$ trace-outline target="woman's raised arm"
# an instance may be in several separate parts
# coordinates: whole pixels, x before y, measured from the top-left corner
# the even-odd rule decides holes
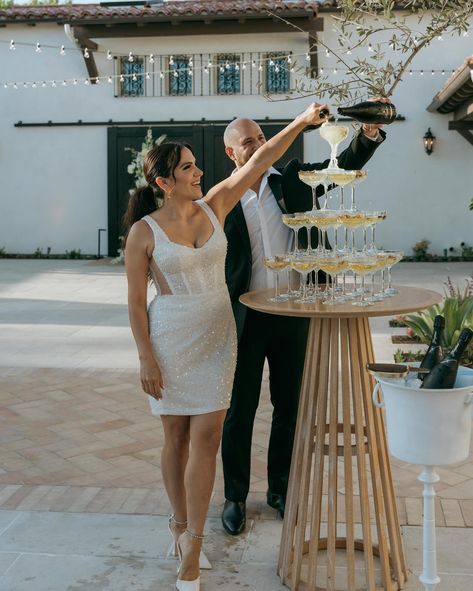
[[[326,119],[329,108],[327,105],[321,105],[313,102],[304,112],[299,115],[281,131],[269,140],[255,152],[245,165],[240,168],[232,175],[214,186],[205,197],[222,224],[226,216],[234,207],[248,189],[263,175],[266,170],[286,152],[300,132],[308,125],[315,125],[323,123]]]

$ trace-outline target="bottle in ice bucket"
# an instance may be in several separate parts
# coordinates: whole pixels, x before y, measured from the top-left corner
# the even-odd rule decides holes
[[[349,107],[340,107],[337,110],[340,115],[350,117],[362,123],[371,124],[390,124],[396,119],[397,113],[395,106],[391,103],[384,103],[373,101],[365,101]]]
[[[442,361],[435,366],[432,370],[424,379],[421,388],[428,389],[450,389],[454,387],[460,359],[473,336],[473,331],[468,328],[464,328],[461,333],[456,343],[448,355],[446,355]]]
[[[437,315],[434,320],[433,332],[431,341],[427,350],[420,364],[421,368],[431,369],[439,363],[443,357],[443,350],[441,344],[445,324],[445,320],[443,316]],[[425,374],[418,374],[418,378],[422,380],[425,376]]]

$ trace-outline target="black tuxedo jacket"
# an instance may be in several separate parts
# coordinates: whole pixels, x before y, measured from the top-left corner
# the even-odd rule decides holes
[[[250,240],[242,207],[240,201],[227,216],[224,229],[227,237],[228,245],[226,261],[226,278],[236,322],[238,337],[242,334],[247,308],[239,302],[239,296],[248,291],[251,279],[252,259]],[[324,169],[328,166],[329,160],[319,163],[302,163],[296,159],[292,159],[284,168],[280,169],[281,175],[269,175],[268,182],[282,213],[292,213],[311,210],[312,206],[312,189],[298,178],[298,172],[302,170]],[[362,168],[371,157],[381,142],[372,141],[359,132],[353,139],[350,145],[337,157],[340,167],[349,170]],[[311,239],[313,247],[317,246],[317,233],[315,230]],[[304,247],[305,231],[300,238],[300,243]],[[323,189],[320,185],[317,190],[318,195],[323,194]],[[383,141],[386,133],[380,131]]]

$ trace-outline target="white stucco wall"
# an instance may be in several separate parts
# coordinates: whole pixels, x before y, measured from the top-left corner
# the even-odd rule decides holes
[[[98,86],[85,86],[7,90],[0,87],[0,246],[11,252],[32,252],[38,247],[44,250],[50,245],[54,253],[79,248],[86,253],[96,253],[97,227],[107,228],[107,127],[14,128],[16,121],[137,120],[199,120],[203,118],[225,121],[240,115],[256,118],[289,118],[303,110],[309,99],[269,103],[261,96],[130,98],[114,98],[112,85],[102,84]],[[469,199],[473,194],[473,148],[458,133],[448,130],[449,116],[428,113],[425,108],[446,79],[427,74],[405,78],[392,99],[407,120],[387,127],[388,139],[368,165],[369,179],[359,187],[359,206],[388,209],[388,219],[379,227],[378,242],[386,247],[409,249],[417,241],[425,237],[432,241],[431,249],[436,252],[464,241],[473,243],[473,214],[467,210]],[[252,35],[153,39],[97,40],[101,49],[119,53],[154,54],[214,52],[287,50],[299,55],[307,50],[306,39],[298,34]],[[1,80],[22,81],[83,78],[87,75],[82,57],[75,51],[61,57],[57,50],[44,48],[40,55],[31,48],[18,47],[14,53],[2,44],[0,60]],[[418,58],[412,67],[455,69],[472,51],[472,38],[446,38],[442,43],[434,44]],[[0,39],[71,46],[59,25],[39,25],[34,28],[16,25],[0,29]],[[314,132],[304,136],[306,160],[319,160],[328,157],[328,147]],[[437,138],[435,153],[429,157],[423,152],[422,137],[429,125]],[[112,65],[102,54],[95,54],[100,76],[112,74]],[[334,68],[335,61],[321,53],[321,65]],[[335,43],[328,24],[323,38],[329,45]]]

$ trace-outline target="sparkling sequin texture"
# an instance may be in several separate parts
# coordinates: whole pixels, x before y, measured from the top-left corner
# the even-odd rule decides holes
[[[196,249],[172,242],[151,216],[143,217],[153,231],[155,243],[151,271],[157,294],[150,304],[148,310],[150,336],[163,376],[164,388],[162,401],[149,397],[152,414],[191,415],[208,413],[229,407],[236,360],[236,330],[225,278],[224,269],[227,243],[223,229],[211,209],[202,199],[198,203],[209,217],[214,229],[213,234],[203,246]]]

